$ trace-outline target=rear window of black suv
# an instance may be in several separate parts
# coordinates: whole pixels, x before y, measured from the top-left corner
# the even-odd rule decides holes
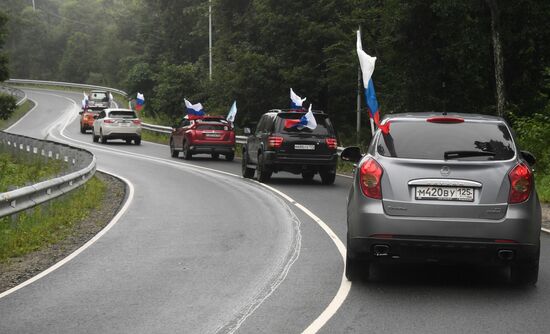
[[[291,112],[289,113],[281,113],[277,114],[275,126],[276,132],[281,133],[287,133],[291,134],[296,133],[305,133],[323,136],[335,136],[333,128],[328,115],[324,114],[314,114],[315,119],[317,123],[317,127],[314,129],[306,128],[298,129],[297,127],[285,128],[285,119],[299,119],[306,113],[300,112]]]
[[[445,124],[441,123],[432,123],[425,120],[395,120],[391,122],[389,134],[381,134],[378,138],[376,149],[379,154],[388,157],[418,159],[441,160],[450,159],[449,156],[455,156],[454,160],[481,161],[495,161],[508,160],[514,157],[515,151],[510,131],[504,123],[490,122],[469,122]]]

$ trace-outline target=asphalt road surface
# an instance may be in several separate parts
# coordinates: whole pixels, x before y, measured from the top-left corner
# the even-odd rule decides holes
[[[81,93],[38,90],[27,90],[28,96],[37,103],[37,107],[9,131],[15,133],[61,141],[90,150],[97,155],[99,169],[122,177],[129,182],[134,192],[121,219],[95,243],[73,259],[44,277],[0,299],[0,333],[300,333],[304,331],[329,333],[548,333],[550,325],[550,237],[543,233],[539,282],[535,288],[515,288],[506,283],[506,271],[465,267],[421,266],[375,267],[372,281],[349,284],[343,277],[342,247],[346,231],[345,214],[346,198],[351,179],[339,176],[333,186],[322,186],[318,177],[306,185],[299,176],[284,173],[274,174],[270,188],[240,177],[240,162],[213,161],[205,155],[189,161],[171,157],[167,146],[144,142],[139,147],[114,140],[107,144],[92,143],[91,134],[79,134],[78,117]]]

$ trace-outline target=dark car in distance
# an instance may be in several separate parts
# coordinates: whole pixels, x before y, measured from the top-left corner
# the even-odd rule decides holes
[[[190,160],[194,154],[210,154],[213,159],[218,159],[220,154],[225,156],[226,161],[233,161],[235,154],[235,134],[233,126],[222,116],[206,116],[195,119],[190,119],[186,115],[179,124],[174,127],[170,137],[170,151],[172,157],[178,157],[181,151],[185,160]]]
[[[243,178],[251,178],[257,173],[257,179],[261,182],[267,182],[273,174],[283,171],[295,174],[301,174],[304,180],[309,181],[313,179],[316,174],[320,175],[323,184],[333,184],[335,180],[337,162],[338,158],[336,133],[327,114],[321,111],[314,111],[313,114],[318,126],[313,130],[309,128],[286,127],[287,120],[297,120],[306,114],[306,110],[289,110],[273,109],[261,116],[254,133],[251,133],[249,128],[245,128],[245,133],[248,137],[246,142],[243,146],[242,171]]]
[[[358,163],[348,197],[347,214],[347,250],[346,275],[349,280],[368,278],[370,265],[374,263],[435,263],[509,267],[512,283],[532,285],[537,282],[539,266],[541,221],[541,208],[535,189],[532,167],[535,162],[534,156],[518,147],[509,125],[500,117],[471,114],[419,113],[391,115],[382,121],[390,124],[389,132],[377,131],[365,155],[356,147],[346,148],[341,155],[342,159]]]

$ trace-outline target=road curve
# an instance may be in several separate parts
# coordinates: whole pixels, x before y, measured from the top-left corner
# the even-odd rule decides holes
[[[150,216],[168,217],[181,207],[173,196],[168,203],[155,198],[160,193],[148,189],[161,182],[168,193],[187,194],[189,182],[204,189],[208,198],[220,192],[229,198],[257,193],[264,200],[277,203],[288,228],[297,232],[286,232],[290,237],[280,243],[282,250],[280,260],[294,263],[286,272],[276,265],[280,286],[268,293],[274,279],[258,280],[256,291],[234,290],[226,297],[227,290],[221,287],[214,291],[201,291],[209,297],[195,299],[188,305],[181,304],[190,292],[194,298],[192,286],[171,282],[171,287],[178,286],[182,291],[170,293],[161,286],[144,287],[140,282],[154,283],[155,278],[178,273],[169,259],[179,258],[173,248],[157,251],[169,240],[173,246],[182,247],[199,257],[205,249],[185,248],[165,233],[140,220],[141,216],[131,209],[121,224],[108,233],[97,245],[49,277],[0,300],[0,333],[18,332],[26,319],[38,317],[32,331],[53,332],[67,332],[79,328],[81,332],[105,330],[109,332],[230,332],[236,329],[240,333],[299,333],[318,317],[334,297],[340,285],[343,265],[340,255],[331,240],[314,221],[292,205],[285,206],[279,197],[265,192],[257,184],[230,176],[210,175],[185,167],[194,165],[239,175],[240,162],[214,161],[200,157],[189,162],[170,158],[167,146],[148,143],[138,146],[91,144],[91,136],[79,134],[77,123],[71,121],[63,132],[58,128],[52,133],[77,145],[88,145],[98,156],[99,168],[116,171],[136,183],[136,201],[142,200]],[[539,282],[536,288],[513,289],[505,281],[507,272],[464,267],[408,266],[374,268],[374,281],[354,283],[344,304],[319,332],[324,333],[495,333],[547,333],[550,323],[547,311],[550,307],[550,238],[543,233]],[[318,181],[305,185],[299,177],[283,173],[274,175],[271,186],[293,198],[327,223],[340,239],[345,240],[345,204],[350,179],[338,177],[334,186],[324,187]],[[79,284],[75,287],[59,285],[78,282],[82,277],[71,279],[71,275],[92,273],[97,280],[96,268],[107,267],[112,256],[117,262],[116,274],[100,282],[115,285],[115,289],[108,289],[118,298],[106,298],[99,285]],[[253,209],[232,222],[227,232],[244,224],[243,231],[264,223],[263,210]],[[48,106],[67,107],[66,103],[50,94],[61,95],[78,102],[82,94],[29,92],[29,96]],[[149,247],[163,260],[154,267],[158,273],[154,278],[141,256],[125,257],[131,244],[140,249],[140,254],[149,258]],[[67,303],[84,327],[70,327],[69,320],[51,328],[57,319],[55,315],[67,310]],[[253,258],[257,249],[272,238],[265,235],[251,235],[259,239],[243,246]],[[260,261],[238,269],[254,274],[263,268],[273,268]],[[219,276],[218,268],[212,268],[212,287],[231,276]],[[291,245],[301,245],[297,259],[289,257]],[[201,237],[199,231],[190,229],[189,243]],[[244,292],[248,299],[239,303],[228,302]],[[37,129],[42,129],[51,115],[36,123]],[[200,319],[202,307],[215,311]],[[37,308],[33,298],[44,301]],[[157,321],[157,314],[162,314],[164,323]],[[174,167],[154,160],[172,162]],[[245,257],[238,260],[248,264],[249,258]],[[210,218],[220,223],[220,216]],[[144,294],[144,298],[134,297],[134,294]],[[282,224],[271,219],[269,224]],[[148,183],[143,175],[152,177]],[[104,298],[92,298],[98,293]],[[234,245],[242,241],[237,238]]]

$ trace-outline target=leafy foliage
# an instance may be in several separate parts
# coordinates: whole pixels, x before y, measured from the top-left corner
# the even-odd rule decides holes
[[[13,96],[5,94],[0,93],[0,120],[5,120],[9,118],[15,111],[17,107],[16,102],[16,100]]]

